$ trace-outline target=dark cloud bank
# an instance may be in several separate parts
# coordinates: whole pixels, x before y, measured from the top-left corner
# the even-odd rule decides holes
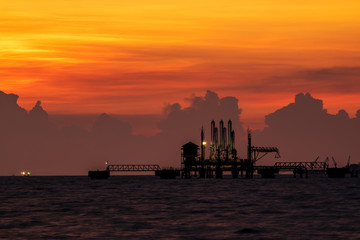
[[[121,164],[154,163],[164,167],[169,166],[180,167],[180,147],[188,141],[199,142],[201,125],[205,127],[206,139],[210,138],[209,124],[212,119],[216,121],[232,119],[236,134],[236,144],[241,157],[245,157],[245,131],[240,120],[241,110],[238,106],[238,100],[234,97],[226,97],[220,98],[216,93],[208,91],[204,97],[192,97],[190,107],[183,108],[177,103],[167,106],[164,112],[164,118],[158,122],[159,133],[152,136],[133,135],[130,123],[107,114],[100,114],[93,122],[90,127],[83,127],[78,124],[67,124],[60,127],[51,120],[47,113],[41,106],[41,102],[37,102],[34,108],[28,112],[17,104],[18,96],[14,94],[7,94],[0,91],[0,175],[17,175],[23,170],[29,170],[35,175],[85,175],[89,169],[103,169],[105,161]],[[354,162],[359,162],[360,156],[360,109],[357,113],[355,118],[350,118],[343,109],[335,115],[328,114],[321,101],[308,94],[298,94],[295,98],[295,102],[266,116],[265,120],[267,127],[262,131],[253,131],[254,145],[259,146],[279,146],[283,161],[312,161],[318,156],[323,160],[327,156],[334,156],[341,166],[347,162],[347,158],[350,154]],[[262,164],[270,164],[276,160],[271,157],[263,160]]]

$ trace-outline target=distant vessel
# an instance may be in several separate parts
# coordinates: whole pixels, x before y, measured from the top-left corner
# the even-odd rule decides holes
[[[99,170],[95,171],[88,171],[88,177],[90,177],[92,179],[105,179],[109,178],[110,174],[110,171],[108,170]]]
[[[28,171],[22,171],[21,174],[21,176],[30,176],[30,172]]]

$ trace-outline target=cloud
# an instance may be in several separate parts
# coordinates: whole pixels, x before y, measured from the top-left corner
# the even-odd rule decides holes
[[[360,119],[360,108],[356,113],[356,118],[359,119]]]
[[[256,131],[256,139],[260,145],[274,145],[279,147],[283,157],[282,161],[312,161],[319,155],[323,161],[328,156],[333,156],[344,166],[349,155],[354,159],[359,159],[360,153],[357,146],[360,141],[360,137],[356,134],[360,131],[360,122],[359,117],[351,118],[345,110],[341,110],[335,115],[329,113],[324,109],[322,101],[313,97],[308,93],[305,94],[301,93],[296,95],[294,102],[276,111],[265,116],[265,122],[268,126],[262,131]]]
[[[246,88],[250,90],[255,90],[262,92],[271,91],[280,92],[289,91],[293,92],[306,91],[310,91],[321,93],[347,94],[350,93],[358,93],[360,89],[359,81],[360,71],[360,67],[353,67],[339,66],[337,67],[326,68],[308,69],[287,71],[282,75],[276,75],[272,77],[266,78],[257,85],[249,84]]]
[[[26,121],[28,116],[26,110],[20,107],[17,103],[19,96],[14,94],[7,94],[1,91],[0,92],[0,128],[3,134],[3,135],[7,136],[9,134],[13,131],[19,131],[26,125]]]
[[[102,135],[109,136],[109,135],[117,137],[117,136],[122,137],[127,137],[131,136],[131,128],[130,124],[123,122],[120,120],[116,119],[105,113],[104,113],[99,116],[97,120],[94,124],[93,131],[96,135]]]
[[[103,114],[96,116],[51,116],[43,108],[39,100],[29,113],[17,104],[18,96],[14,94],[7,94],[0,91],[0,133],[2,137],[0,141],[0,175],[7,175],[16,174],[25,169],[32,171],[34,175],[86,174],[89,169],[103,169],[105,160],[115,164],[158,164],[162,166],[180,167],[180,147],[188,141],[199,143],[201,126],[205,128],[205,140],[209,142],[210,136],[210,121],[215,119],[217,126],[220,120],[224,120],[226,126],[227,120],[232,120],[236,135],[236,145],[240,157],[246,157],[246,146],[244,130],[240,119],[242,110],[236,97],[229,96],[221,97],[213,91],[207,91],[204,96],[194,96],[187,98],[188,106],[183,108],[180,103],[173,103],[164,108],[163,119],[155,118],[150,120],[146,117],[137,118]],[[314,98],[308,93],[298,93],[293,102],[265,116],[265,122],[267,126],[263,131],[253,131],[253,145],[258,146],[279,146],[282,157],[281,161],[312,161],[319,155],[323,161],[328,156],[334,156],[340,165],[344,165],[349,155],[354,159],[360,159],[360,153],[357,146],[360,141],[358,134],[360,130],[360,109],[354,118],[349,117],[346,111],[341,110],[336,114],[330,114],[324,108],[322,100]],[[135,119],[138,125],[150,121],[152,125],[157,121],[158,132],[150,136],[135,135],[129,121]],[[271,164],[280,159],[263,159],[261,165]],[[62,122],[61,127],[55,125],[54,120]]]
[[[218,126],[220,120],[224,120],[225,125],[229,119],[233,121],[233,125],[237,135],[238,140],[243,134],[242,122],[240,120],[241,110],[238,106],[238,100],[234,97],[219,97],[217,93],[208,90],[204,96],[194,96],[188,99],[190,106],[184,108],[178,103],[174,103],[169,105],[164,109],[166,116],[163,120],[159,121],[158,126],[160,133],[151,138],[153,144],[149,150],[149,152],[161,153],[161,154],[167,162],[162,163],[168,166],[180,166],[179,156],[180,152],[180,147],[184,144],[189,141],[200,144],[200,135],[202,125],[205,131],[205,140],[210,142],[210,124],[212,120],[215,120]]]
[[[234,97],[228,97],[220,98],[215,92],[207,91],[205,97],[194,97],[189,99],[191,106],[182,109],[179,103],[177,103],[170,105],[166,108],[166,112],[168,113],[167,118],[159,122],[158,126],[160,130],[168,134],[172,133],[175,135],[181,132],[186,133],[190,135],[199,134],[199,130],[201,126],[208,127],[208,126],[212,120],[220,121],[221,120],[227,121],[228,120],[232,120],[235,126],[239,126],[241,130],[241,125],[240,118],[241,110],[238,106],[238,100]]]
[[[234,97],[220,97],[214,92],[208,90],[205,96],[194,96],[186,100],[191,104],[184,108],[178,103],[169,104],[164,110],[163,120],[158,121],[158,133],[151,136],[134,135],[130,124],[119,117],[104,113],[95,118],[91,116],[62,117],[49,115],[41,106],[41,102],[37,101],[34,107],[28,112],[17,105],[18,96],[13,94],[0,93],[0,110],[2,119],[8,119],[0,124],[0,133],[3,137],[0,147],[1,158],[0,167],[0,175],[16,174],[25,169],[32,171],[34,175],[69,174],[86,174],[89,169],[104,168],[105,161],[116,164],[154,163],[163,166],[169,166],[180,167],[180,147],[188,141],[200,142],[200,126],[204,125],[207,138],[209,139],[210,120],[232,120],[234,127],[238,134],[243,133],[242,126],[240,119],[241,110],[238,106],[238,100]],[[61,127],[55,127],[54,119],[63,122]],[[10,125],[14,125],[11,131],[7,131]],[[143,122],[150,122],[146,116]],[[137,118],[138,125],[141,118]],[[91,128],[87,127],[90,122]],[[153,124],[154,120],[149,120]]]

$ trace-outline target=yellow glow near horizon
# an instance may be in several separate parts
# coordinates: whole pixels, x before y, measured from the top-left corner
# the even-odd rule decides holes
[[[243,1],[211,1],[197,0],[193,1],[137,0],[132,1],[58,0],[52,1],[36,0],[0,1],[0,90],[20,94],[20,103],[29,108],[38,99],[42,99],[49,112],[111,112],[132,114],[158,113],[167,102],[180,101],[194,93],[199,95],[210,89],[222,94],[238,96],[243,100],[239,104],[264,114],[260,99],[271,99],[274,95],[282,99],[273,100],[275,107],[287,104],[286,99],[301,91],[307,91],[327,97],[333,105],[349,93],[323,82],[315,83],[297,76],[288,84],[289,79],[303,71],[339,67],[348,68],[360,66],[360,1],[327,1],[323,0],[305,1],[265,0]],[[358,86],[353,79],[347,83]],[[255,95],[255,100],[249,101],[251,95]],[[259,86],[265,89],[258,93]],[[336,104],[329,107],[336,108]]]

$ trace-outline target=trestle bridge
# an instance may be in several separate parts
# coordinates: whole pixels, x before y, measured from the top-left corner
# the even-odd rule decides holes
[[[121,165],[115,165],[111,164],[109,166],[107,163],[107,168],[105,169],[109,171],[122,172],[142,172],[157,171],[161,170],[161,169],[159,165],[151,164],[141,164],[135,165],[133,164],[129,165],[125,164]]]

